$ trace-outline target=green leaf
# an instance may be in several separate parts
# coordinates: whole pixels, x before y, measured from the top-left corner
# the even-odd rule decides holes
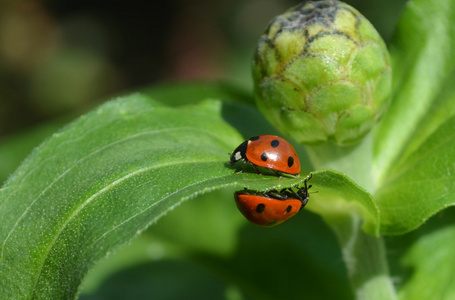
[[[165,261],[171,258],[177,260],[196,259],[196,263],[212,270],[214,274],[221,274],[229,278],[229,282],[254,299],[279,299],[284,292],[289,299],[300,299],[302,288],[308,298],[320,296],[323,289],[326,298],[350,299],[344,268],[339,263],[341,254],[334,237],[319,217],[307,211],[328,209],[337,213],[350,215],[356,212],[356,207],[369,206],[376,207],[369,196],[344,176],[329,170],[314,173],[310,183],[317,185],[311,189],[320,193],[311,193],[310,201],[302,212],[283,225],[275,228],[261,228],[246,222],[235,207],[230,189],[227,195],[223,195],[227,191],[216,191],[184,204],[170,213],[138,240],[133,241],[133,247],[120,251],[122,257],[112,260],[104,261],[97,265],[87,279],[87,288],[92,290],[104,278],[124,265],[125,261],[135,265],[139,257],[146,262],[156,255],[149,250],[158,248]],[[109,279],[95,295],[104,295],[110,293],[109,284],[113,280]],[[337,282],[336,288],[324,289],[329,278],[331,283]],[[275,284],[270,284],[271,274],[280,274],[280,280],[274,280]],[[373,210],[371,219],[378,223],[377,211]],[[124,259],[124,254],[129,251],[133,257]],[[145,239],[149,240],[149,245],[138,242]],[[143,254],[137,254],[138,248],[143,248]],[[212,199],[227,199],[217,203]],[[122,276],[123,271],[113,277]],[[205,217],[194,219],[195,215]],[[154,273],[152,263],[150,273]],[[261,261],[269,261],[263,265]],[[264,270],[258,274],[258,269]],[[330,250],[320,251],[321,248]],[[168,288],[175,289],[175,285]]]
[[[422,118],[420,122],[416,126],[412,135],[409,140],[409,142],[404,150],[398,159],[401,160],[410,155],[420,147],[426,140],[433,133],[446,121],[450,118],[455,115],[455,85],[453,84],[455,81],[455,71],[447,77],[440,91],[432,104],[428,109],[426,114]]]
[[[183,201],[201,193],[228,185],[261,189],[267,189],[299,183],[304,178],[278,178],[274,176],[258,176],[254,174],[233,174],[233,169],[227,166],[228,153],[244,139],[221,118],[225,105],[214,101],[176,109],[162,106],[140,95],[133,95],[104,105],[73,123],[54,135],[34,151],[2,188],[0,196],[0,218],[2,222],[0,233],[0,280],[2,284],[0,292],[4,298],[42,298],[57,299],[74,297],[81,280],[91,265],[116,246],[124,243]]]
[[[199,199],[184,204],[161,220],[138,240],[133,241],[133,248],[121,250],[122,258],[100,262],[88,278],[87,288],[92,290],[104,278],[110,274],[109,270],[118,269],[127,262],[137,263],[138,255],[144,261],[156,256],[149,250],[157,248],[165,260],[170,258],[177,259],[197,258],[197,264],[207,265],[217,274],[223,274],[228,277],[230,282],[247,294],[259,299],[279,299],[285,291],[288,299],[300,299],[301,289],[305,289],[305,295],[320,295],[321,289],[328,291],[323,294],[330,298],[339,293],[338,298],[351,299],[346,294],[347,280],[343,275],[346,270],[340,270],[339,260],[341,254],[333,235],[318,217],[307,211],[328,210],[329,215],[323,216],[334,222],[363,210],[365,217],[370,219],[370,223],[375,222],[377,231],[378,215],[370,196],[341,174],[329,170],[314,172],[310,183],[315,184],[312,190],[320,192],[311,194],[310,201],[302,212],[283,225],[275,228],[261,228],[248,223],[236,209],[231,194],[223,197],[221,191],[204,195]],[[286,274],[286,279],[279,280],[272,284],[270,274]],[[324,289],[329,277],[331,283],[338,282],[337,289]],[[124,252],[130,251],[133,257],[124,259]],[[110,290],[105,287],[97,293],[106,294]],[[217,204],[212,199],[228,199]],[[143,248],[143,254],[137,254],[138,248]],[[150,246],[139,241],[149,240]],[[195,220],[194,215],[206,216]],[[258,275],[258,267],[264,270]],[[257,275],[248,274],[249,270]],[[245,270],[245,264],[251,266]],[[290,286],[288,282],[297,282]],[[269,261],[263,265],[261,261]],[[320,251],[321,248],[330,250]]]
[[[245,293],[245,299],[283,299],[283,294],[288,299],[349,299],[353,299],[346,276],[346,270],[341,262],[341,253],[334,234],[318,216],[309,212],[304,209],[297,215],[282,225],[271,228],[263,228],[250,224],[246,226],[240,231],[237,248],[233,255],[228,259],[212,257],[199,257],[203,264],[227,278]]]
[[[425,294],[431,294],[438,296],[444,294],[448,295],[449,286],[444,286],[444,283],[452,282],[451,276],[447,276],[449,270],[453,269],[453,265],[449,262],[452,258],[447,257],[445,253],[449,254],[453,252],[453,244],[451,241],[449,230],[451,232],[454,225],[453,221],[455,217],[455,207],[449,207],[440,213],[435,217],[430,219],[424,224],[417,229],[403,235],[390,235],[385,237],[388,255],[388,263],[391,269],[391,277],[396,279],[395,282],[396,287],[402,299],[412,299],[410,294],[410,297],[404,297],[404,294],[412,293],[412,290],[426,289]],[[426,272],[430,268],[434,268],[434,270],[441,270],[441,273],[437,272]],[[446,235],[446,240],[437,237]],[[424,299],[433,299],[431,296]],[[451,293],[453,299],[454,293]],[[427,281],[428,285],[423,282]]]
[[[455,247],[455,226],[452,225],[423,236],[407,251],[402,261],[405,266],[413,269],[414,271],[411,277],[398,292],[401,300],[424,299],[452,299],[455,294],[455,258],[452,251]]]
[[[229,292],[241,293],[234,287],[228,285],[224,278],[215,274],[203,266],[183,260],[178,261],[166,260],[154,261],[156,262],[149,261],[139,265],[134,265],[119,272],[114,274],[103,283],[94,295],[86,296],[82,295],[79,300],[102,299],[118,300],[125,299],[187,299],[191,300],[208,299],[226,299],[225,294]]]
[[[228,257],[234,252],[238,244],[238,233],[247,221],[235,206],[233,195],[234,189],[222,189],[198,196],[194,200],[186,202],[169,213],[156,224],[131,241],[131,245],[119,249],[115,255],[99,262],[89,273],[83,284],[82,293],[89,293],[94,291],[106,278],[123,269],[133,267],[139,264],[160,260],[181,260],[193,256],[196,252],[211,256]],[[168,289],[176,289],[169,285]]]
[[[311,205],[307,205],[309,209],[321,215],[328,224],[337,224],[339,221],[349,217],[354,214],[362,218],[363,222],[362,228],[366,232],[375,236],[379,236],[379,211],[377,206],[370,194],[350,180],[347,176],[332,170],[313,171],[313,178],[311,182],[319,192],[310,196],[313,198]]]
[[[443,95],[448,101],[442,100],[447,106],[446,113],[438,116],[446,119],[451,117],[455,111],[455,102],[450,100],[454,91],[453,78],[455,63],[455,28],[454,24],[455,16],[455,2],[451,0],[417,0],[409,2],[398,25],[396,34],[390,47],[392,62],[394,73],[392,102],[378,129],[374,151],[374,163],[378,187],[389,176],[388,171],[408,146],[411,139],[419,135],[418,129],[420,124],[427,122],[425,126],[429,133],[445,120],[433,116],[426,118],[429,108],[435,102],[439,101],[439,96]]]
[[[323,218],[335,223],[341,218],[349,217],[354,213],[358,213],[367,220],[368,227],[376,226],[373,233],[378,229],[378,213],[375,205],[370,196],[344,176],[336,172],[326,170],[314,172],[310,183],[315,185],[311,190],[320,192],[311,194],[309,202],[303,211],[283,225],[275,228],[263,228],[247,223],[235,207],[231,193],[223,197],[221,191],[204,195],[199,199],[184,204],[161,220],[138,240],[133,241],[133,247],[129,250],[134,257],[125,259],[137,263],[138,256],[147,261],[151,249],[159,248],[165,260],[171,258],[179,260],[190,258],[196,259],[196,263],[212,269],[215,274],[223,274],[228,277],[230,282],[241,289],[246,294],[259,299],[279,299],[284,292],[289,299],[300,299],[302,288],[307,296],[315,297],[323,291],[327,298],[332,298],[338,293],[338,299],[349,299],[344,269],[340,269],[339,261],[341,254],[333,235],[317,216],[307,211],[324,211]],[[90,290],[109,274],[109,270],[117,269],[126,263],[124,258],[119,258],[112,261],[104,261],[97,265],[88,280],[87,286]],[[282,274],[275,284],[270,284],[270,274]],[[331,283],[337,282],[337,288],[325,289],[329,277]],[[105,287],[95,295],[108,293],[109,289]],[[214,204],[213,199],[228,199]],[[150,246],[138,241],[150,240]],[[144,248],[142,255],[136,253],[139,248]],[[206,217],[194,219],[195,214]],[[263,265],[261,261],[269,261]],[[245,263],[250,266],[245,269]],[[295,282],[290,287],[289,282]],[[321,252],[320,248],[327,249]],[[126,249],[119,252],[125,253]],[[264,270],[258,273],[258,269]]]
[[[225,120],[233,113],[242,110],[241,106],[211,101],[197,105],[174,108],[163,106],[141,95],[133,95],[107,103],[91,113],[81,118],[54,135],[32,153],[0,191],[0,217],[2,224],[0,232],[0,280],[3,284],[0,293],[6,298],[71,298],[75,296],[79,285],[89,268],[109,251],[126,242],[183,201],[211,190],[228,186],[261,190],[286,187],[302,183],[304,176],[295,177],[259,176],[253,173],[234,174],[233,169],[228,166],[228,153],[244,140]],[[337,212],[331,206],[346,202],[347,206],[336,213],[345,213],[352,209],[364,218],[366,231],[377,233],[377,211],[369,195],[343,176],[331,171],[322,171],[314,174],[313,185],[320,190],[321,201],[314,201],[314,210],[324,214]]]
[[[389,173],[389,177],[382,187],[376,192],[375,197],[381,212],[381,232],[387,234],[400,234],[416,228],[437,212],[449,206],[455,205],[455,166],[454,162],[455,152],[455,117],[452,117],[441,126],[413,153],[397,163]]]
[[[163,104],[173,106],[198,103],[203,99],[220,99],[229,100],[233,102],[240,102],[254,104],[254,100],[251,94],[236,86],[227,82],[175,82],[144,88],[142,93]],[[7,178],[19,165],[22,160],[30,153],[33,148],[37,146],[46,138],[73,119],[77,116],[74,115],[40,124],[31,129],[2,138],[0,138],[0,167],[0,182],[3,183]],[[243,107],[242,109],[232,106],[226,106],[226,109],[235,110],[237,114],[227,114],[227,116],[233,120],[228,120],[242,132],[245,136],[253,136],[252,131],[262,127],[266,132],[277,134],[276,130],[271,127],[259,113],[252,112],[253,108],[249,108]],[[249,121],[253,117],[253,125],[249,122],[245,124],[245,119]]]
[[[87,278],[93,280],[103,272],[107,278],[98,289],[84,292],[88,299],[112,298],[112,290],[123,290],[124,294],[134,283],[134,288],[145,292],[142,297],[153,297],[159,299],[170,299],[164,296],[171,292],[199,294],[202,287],[197,284],[192,287],[178,283],[198,275],[198,269],[208,270],[213,280],[221,277],[228,286],[227,294],[234,288],[243,296],[234,298],[208,297],[203,299],[281,299],[285,293],[287,299],[301,299],[302,295],[309,299],[352,299],[345,268],[341,262],[341,253],[334,235],[319,216],[304,210],[283,225],[270,228],[262,228],[246,221],[235,206],[232,195],[222,203],[209,204],[217,197],[211,193],[192,201],[182,204],[128,246],[119,250],[117,255],[97,264]],[[167,281],[167,271],[160,266],[171,261],[180,262],[186,267],[189,260],[195,267],[195,274],[173,272],[173,276],[179,277],[177,282]],[[214,244],[225,244],[232,239],[225,236],[226,230],[216,232],[221,227],[232,227],[231,231],[235,234],[235,240],[222,251],[213,251]],[[207,205],[212,206],[213,216],[208,216],[193,224],[194,211]],[[104,269],[112,269],[112,265],[125,264],[125,260],[137,260],[138,255],[147,266],[147,270],[136,263],[132,263],[113,273]],[[149,279],[158,270],[164,274],[163,278],[155,275],[152,280],[138,279],[132,283],[128,278],[136,270],[142,270],[142,277]],[[205,242],[189,241],[193,235],[198,239],[204,235],[213,242],[209,248]],[[186,230],[181,226],[189,226],[193,228],[191,235],[186,237],[178,233]],[[126,254],[133,256],[125,259]],[[160,286],[158,290],[150,288]],[[235,219],[229,223],[228,218]]]

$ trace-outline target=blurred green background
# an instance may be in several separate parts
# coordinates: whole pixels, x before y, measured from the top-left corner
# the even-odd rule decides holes
[[[134,0],[127,3],[123,1],[44,1],[24,0],[20,1],[3,1],[0,5],[0,138],[56,118],[69,115],[78,115],[98,103],[120,93],[165,81],[204,79],[230,79],[249,90],[251,85],[249,68],[256,41],[271,18],[300,2],[289,0],[242,0],[150,1]],[[390,38],[395,24],[404,4],[403,0],[346,1],[362,12],[377,28],[386,40]]]
[[[60,127],[97,105],[113,97],[160,83],[179,81],[226,80],[251,93],[250,63],[257,40],[271,18],[301,1],[277,0],[113,1],[24,0],[20,1],[2,1],[0,5],[0,183],[4,182],[31,150]],[[293,274],[301,273],[299,279],[307,277],[306,292],[310,299],[326,294],[325,300],[336,294],[349,299],[350,294],[342,260],[335,238],[318,216],[303,211],[304,216],[289,221],[289,228],[279,227],[266,231],[248,224],[230,202],[214,203],[210,199],[230,197],[231,191],[220,191],[186,203],[184,209],[179,208],[132,242],[132,246],[123,248],[113,257],[100,263],[91,273],[85,285],[84,299],[140,299],[145,295],[159,299],[246,299],[245,292],[257,299],[277,299],[292,286],[300,288],[301,283],[293,281]],[[387,42],[393,36],[393,29],[405,4],[404,0],[345,1],[356,8],[370,20]],[[267,272],[288,263],[288,258],[280,255],[284,246],[291,257],[306,256],[290,263],[286,274],[279,274],[285,284],[281,286],[272,280]],[[338,286],[331,291],[322,291],[311,281],[330,280]],[[268,266],[263,270],[249,269],[248,262],[252,257],[265,261]],[[203,217],[196,222],[194,215],[211,216],[219,226],[208,229]],[[306,232],[291,230],[308,227],[313,229]],[[280,245],[269,245],[268,240],[280,241]],[[247,279],[259,274],[259,278],[251,282]],[[310,242],[316,234],[318,243]]]

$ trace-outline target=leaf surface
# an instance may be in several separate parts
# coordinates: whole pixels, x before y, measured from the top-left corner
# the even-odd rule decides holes
[[[221,118],[222,105],[218,102],[205,102],[200,105],[174,109],[162,106],[140,95],[135,95],[110,102],[76,121],[54,135],[34,151],[2,188],[0,196],[0,218],[2,222],[0,233],[0,268],[1,294],[8,298],[26,298],[30,297],[55,299],[73,297],[82,278],[93,263],[101,258],[112,248],[127,241],[182,201],[202,192],[222,186],[239,184],[239,179],[251,176],[253,183],[258,180],[254,174],[233,177],[233,170],[226,165],[231,149],[243,140],[238,133]],[[261,181],[286,181],[270,177]]]
[[[455,117],[452,117],[441,126],[416,150],[412,154],[399,161],[389,173],[389,178],[380,189],[376,192],[375,197],[381,212],[381,232],[387,234],[401,234],[416,228],[437,212],[449,206],[455,205],[455,157]]]
[[[55,134],[33,152],[6,183],[0,191],[0,217],[2,224],[0,231],[0,292],[6,299],[29,298],[57,299],[74,297],[82,279],[93,264],[118,246],[125,243],[182,202],[208,191],[229,186],[240,188],[246,187],[261,190],[286,187],[302,183],[304,176],[294,177],[259,176],[253,173],[234,174],[234,169],[228,165],[229,153],[244,140],[226,120],[232,110],[228,104],[213,100],[194,105],[171,108],[153,101],[138,94],[109,102],[74,122]],[[329,186],[355,202],[360,199],[360,206],[365,193],[346,178],[330,171],[323,171],[313,177],[316,188]],[[368,224],[377,224],[377,219],[369,216],[369,207],[364,215]],[[377,231],[374,225],[368,227],[373,233]]]
[[[452,299],[455,294],[455,257],[452,252],[455,246],[455,227],[451,225],[423,236],[417,241],[405,255],[402,262],[405,266],[413,269],[413,274],[398,292],[401,300],[422,299],[436,299],[445,300]]]
[[[394,73],[392,102],[377,131],[374,149],[374,162],[375,174],[378,186],[389,177],[389,170],[404,153],[416,147],[441,124],[455,114],[454,90],[453,80],[455,69],[455,58],[453,54],[455,50],[455,2],[451,0],[415,0],[408,3],[398,25],[395,36],[390,46],[392,65]]]

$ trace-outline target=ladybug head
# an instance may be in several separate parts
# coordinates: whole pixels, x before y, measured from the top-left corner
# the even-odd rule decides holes
[[[308,177],[308,178],[305,179],[304,183],[304,187],[298,189],[297,194],[301,200],[305,202],[305,205],[308,200],[309,196],[309,192],[307,191],[313,186],[311,185],[307,185],[307,183],[312,177],[312,173],[310,173]]]
[[[308,189],[311,188],[311,184],[309,187],[306,186],[302,188],[298,189],[297,194],[298,194],[300,199],[304,200],[309,198],[309,196]]]
[[[236,148],[233,152],[230,157],[230,164],[233,165],[238,161],[241,160],[246,160],[246,152],[248,144],[248,141],[245,141]]]

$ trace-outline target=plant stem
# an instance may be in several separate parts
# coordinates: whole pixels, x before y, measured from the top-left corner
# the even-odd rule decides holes
[[[360,186],[367,190],[369,193],[373,194],[375,188],[372,171],[372,141],[371,134],[370,134],[364,138],[361,143],[351,146],[338,146],[329,142],[315,146],[306,146],[306,150],[314,167],[318,170],[323,169],[330,169],[341,172],[346,174]]]
[[[353,212],[350,214],[334,211],[322,216],[336,234],[339,241],[351,284],[357,300],[393,300],[398,298],[389,275],[383,239],[366,234],[361,228],[362,222],[361,217]],[[364,138],[361,143],[353,146],[341,147],[328,143],[322,145],[306,147],[310,159],[316,169],[332,169],[344,173],[354,180],[357,184],[373,194],[375,189],[375,185],[372,167],[372,139],[370,134]]]
[[[349,278],[357,300],[393,300],[398,298],[389,275],[384,245],[383,241],[381,237],[374,237],[363,232],[361,228],[362,219],[357,215],[353,214],[352,215],[336,219],[330,218],[329,224],[336,234],[342,249],[342,253],[347,269]]]

